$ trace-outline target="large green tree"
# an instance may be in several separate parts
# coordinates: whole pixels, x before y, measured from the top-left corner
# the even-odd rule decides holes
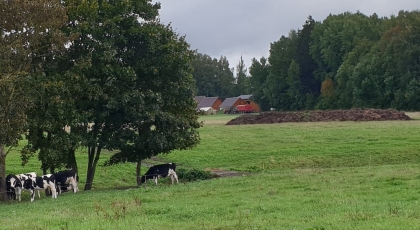
[[[61,2],[53,0],[37,0],[31,1],[17,0],[15,1],[0,1],[0,118],[0,162],[1,192],[1,199],[4,200],[6,196],[4,192],[5,186],[6,158],[8,151],[4,150],[6,146],[12,146],[17,143],[21,136],[26,131],[27,115],[27,111],[33,106],[34,102],[33,98],[38,94],[37,90],[38,89],[37,77],[43,74],[46,61],[50,58],[55,56],[59,56],[64,49],[64,43],[68,41],[66,37],[60,32],[59,28],[63,26],[66,20],[66,14]]]
[[[211,58],[209,55],[198,53],[197,52],[193,61],[193,75],[196,82],[197,95],[203,95],[211,97],[219,97],[223,98],[235,96],[234,87],[235,79],[233,73],[233,68],[229,68],[229,63],[226,57],[221,56],[219,60],[215,58]]]
[[[139,177],[141,160],[159,153],[167,153],[174,149],[183,149],[194,146],[200,140],[196,129],[200,127],[197,118],[193,97],[195,93],[191,64],[193,53],[183,37],[179,38],[169,26],[164,26],[156,19],[160,5],[147,0],[139,1],[69,1],[68,7],[70,32],[80,35],[70,46],[67,59],[70,73],[75,74],[73,81],[76,86],[74,90],[74,107],[76,112],[83,115],[84,122],[74,123],[70,131],[81,138],[81,144],[87,147],[88,161],[85,190],[91,189],[102,149],[121,150],[113,159],[124,159],[138,163],[137,172]]]
[[[355,13],[346,12],[338,15],[330,15],[321,23],[315,23],[312,31],[310,51],[313,58],[316,62],[319,68],[314,72],[316,78],[320,81],[326,81],[324,85],[331,85],[336,93],[340,94],[335,88],[342,88],[345,86],[339,86],[338,82],[346,84],[346,81],[337,79],[337,72],[348,56],[357,46],[362,46],[367,43],[379,41],[381,32],[384,30],[381,24],[381,19],[376,16],[369,17],[359,12]],[[337,99],[333,99],[323,96],[319,102],[322,108],[333,108],[337,106]]]
[[[192,62],[194,55],[184,37],[179,37],[169,26],[165,26],[157,22],[143,24],[132,38],[130,46],[133,51],[127,58],[128,62],[133,68],[136,77],[130,87],[126,87],[120,98],[110,105],[114,115],[122,125],[118,131],[118,135],[120,139],[120,152],[111,157],[107,164],[114,164],[127,161],[137,163],[136,171],[137,183],[140,186],[140,170],[142,160],[163,153],[169,153],[173,150],[180,150],[193,147],[199,142],[199,136],[197,130],[201,125],[197,120],[198,116],[195,110],[196,105],[193,96],[195,95]],[[152,36],[148,34],[154,34],[160,36]]]
[[[300,78],[300,72],[299,65],[293,60],[292,60],[289,67],[287,75],[287,79],[286,81],[288,85],[287,94],[287,96],[291,99],[292,99],[290,104],[289,109],[294,111],[299,110],[300,110],[304,107],[304,103],[302,89]]]
[[[270,55],[268,59],[270,65],[269,74],[266,81],[266,88],[264,92],[265,97],[268,99],[270,106],[279,110],[289,110],[293,102],[294,104],[294,99],[291,98],[287,92],[289,87],[288,80],[288,76],[290,65],[296,54],[297,31],[292,30],[287,37],[283,36],[277,41],[271,44],[270,49]]]
[[[262,57],[261,57],[259,61],[256,58],[252,59],[252,63],[249,71],[250,75],[250,83],[252,87],[251,92],[253,96],[253,100],[258,103],[261,110],[263,111],[267,111],[270,109],[270,105],[268,100],[264,93],[264,92],[266,88],[266,82],[269,72],[269,65],[266,58]]]
[[[71,132],[81,137],[82,145],[87,147],[88,161],[85,190],[91,190],[100,155],[103,149],[113,150],[119,146],[121,141],[116,135],[124,124],[115,112],[115,103],[121,103],[120,106],[131,106],[136,103],[141,104],[141,102],[136,102],[126,99],[126,89],[132,87],[137,77],[135,71],[130,62],[139,57],[129,56],[134,52],[140,55],[147,44],[142,44],[141,36],[137,41],[133,41],[133,37],[146,21],[155,20],[158,14],[159,4],[152,4],[150,0],[133,1],[125,1],[121,0],[113,1],[84,1],[72,0],[67,2],[69,22],[69,33],[77,33],[79,37],[70,44],[67,61],[70,71],[73,75],[74,91],[74,108],[77,114],[82,114],[84,121],[71,126]],[[160,34],[156,33],[144,35],[159,38]],[[136,47],[132,47],[133,42],[140,44]]]
[[[209,97],[218,96],[216,93],[216,86],[220,85],[219,79],[216,78],[217,66],[217,59],[213,58],[206,54],[196,53],[194,57],[195,57],[192,64],[194,69],[193,75],[196,83],[197,95],[203,95]]]
[[[419,97],[419,80],[420,66],[418,58],[420,54],[420,44],[417,38],[420,34],[420,14],[418,11],[408,12],[401,11],[396,17],[385,23],[392,26],[383,35],[380,41],[371,47],[368,53],[363,54],[360,58],[358,64],[352,73],[351,78],[354,94],[353,92],[354,105],[362,107],[366,107],[387,108],[392,107],[397,109],[410,110],[418,110],[420,107],[418,103]]]
[[[37,78],[38,94],[33,98],[34,102],[34,106],[28,113],[28,131],[26,137],[28,141],[27,145],[22,150],[22,158],[26,163],[30,157],[37,153],[38,158],[41,162],[41,168],[44,174],[50,173],[54,173],[56,169],[64,168],[72,168],[78,170],[75,154],[76,150],[79,146],[81,139],[75,132],[71,132],[71,127],[76,125],[80,122],[83,122],[83,114],[79,114],[75,111],[73,94],[76,92],[72,89],[75,85],[71,77],[68,72],[62,72],[61,66],[55,61],[60,59],[60,57],[56,57],[49,61],[49,67],[46,67],[43,75]]]
[[[297,99],[301,102],[299,106],[295,106],[292,110],[299,109],[311,109],[315,106],[316,100],[320,95],[320,91],[321,81],[315,77],[315,73],[318,69],[318,65],[312,57],[310,53],[310,46],[312,42],[311,34],[316,24],[315,20],[310,16],[309,16],[301,30],[299,30],[297,35],[296,54],[295,58],[299,68],[299,84],[299,89],[295,90],[301,95],[296,95]],[[297,87],[296,84],[290,87]]]
[[[244,59],[243,61],[242,55],[241,57],[238,64],[237,63],[236,72],[236,79],[235,92],[236,96],[240,95],[249,94],[251,93],[251,87],[249,79],[247,75],[247,69],[245,66]]]
[[[232,97],[235,96],[234,88],[234,84],[235,80],[233,72],[234,69],[229,67],[229,63],[226,57],[225,56],[221,56],[218,61],[217,64],[216,78],[218,79],[219,85],[218,84],[215,90],[218,96],[222,98]]]

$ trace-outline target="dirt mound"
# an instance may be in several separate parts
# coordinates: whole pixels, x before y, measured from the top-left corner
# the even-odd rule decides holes
[[[229,121],[226,125],[256,124],[266,124],[290,122],[317,122],[340,121],[374,121],[397,120],[411,120],[411,118],[404,113],[393,109],[382,110],[380,109],[353,109],[349,110],[319,110],[309,111],[287,112],[264,112],[257,115],[243,115]]]

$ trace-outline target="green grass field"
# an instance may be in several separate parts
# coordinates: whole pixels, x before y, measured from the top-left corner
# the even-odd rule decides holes
[[[163,161],[176,162],[180,168],[233,170],[243,172],[243,176],[222,178],[188,183],[182,182],[172,187],[164,180],[157,186],[150,184],[145,188],[135,188],[135,164],[127,164],[109,167],[99,167],[95,177],[93,190],[76,193],[65,193],[54,200],[41,194],[41,199],[36,197],[32,204],[26,191],[23,195],[23,201],[0,204],[0,229],[215,229],[418,229],[420,225],[419,199],[420,195],[420,116],[413,112],[414,121],[363,122],[287,123],[282,124],[227,126],[223,125],[234,115],[214,115],[200,117],[205,126],[200,130],[202,140],[198,147],[185,151],[176,151],[168,155],[158,156]],[[26,167],[20,166],[19,152],[12,152],[7,159],[7,173],[17,173],[33,171],[40,173],[38,160],[34,157]],[[81,175],[79,188],[83,188],[87,158],[84,150],[79,150],[77,158]],[[101,163],[111,154],[103,153]]]

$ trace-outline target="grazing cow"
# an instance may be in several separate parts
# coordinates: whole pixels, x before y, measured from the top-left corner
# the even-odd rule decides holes
[[[8,197],[13,200],[16,200],[16,195],[18,196],[18,200],[21,201],[21,197],[22,185],[21,181],[16,175],[10,174],[6,177],[6,189]]]
[[[35,195],[35,190],[43,190],[50,189],[52,194],[52,198],[57,198],[56,186],[55,181],[55,176],[52,174],[46,174],[48,175],[44,175],[41,177],[32,178],[25,180],[23,187],[31,192],[31,202],[33,202]]]
[[[174,179],[178,182],[178,178],[176,173],[175,171],[176,165],[173,163],[167,163],[169,164],[165,164],[155,165],[149,168],[149,169],[141,178],[141,183],[147,182],[145,181],[149,179],[154,179],[156,185],[157,185],[157,181],[159,177],[165,177],[170,176],[171,178],[172,184],[174,183]]]
[[[78,190],[77,179],[77,174],[75,170],[73,169],[71,169],[69,170],[60,171],[54,174],[58,190],[58,194],[61,194],[62,188],[62,186],[66,186],[66,188],[67,190],[70,186],[75,194]]]

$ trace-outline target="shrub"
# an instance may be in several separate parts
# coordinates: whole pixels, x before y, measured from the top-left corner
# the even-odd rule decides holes
[[[194,169],[188,169],[180,168],[176,170],[179,180],[186,182],[201,180],[205,180],[212,179],[213,177],[213,176],[210,172],[202,170]]]

